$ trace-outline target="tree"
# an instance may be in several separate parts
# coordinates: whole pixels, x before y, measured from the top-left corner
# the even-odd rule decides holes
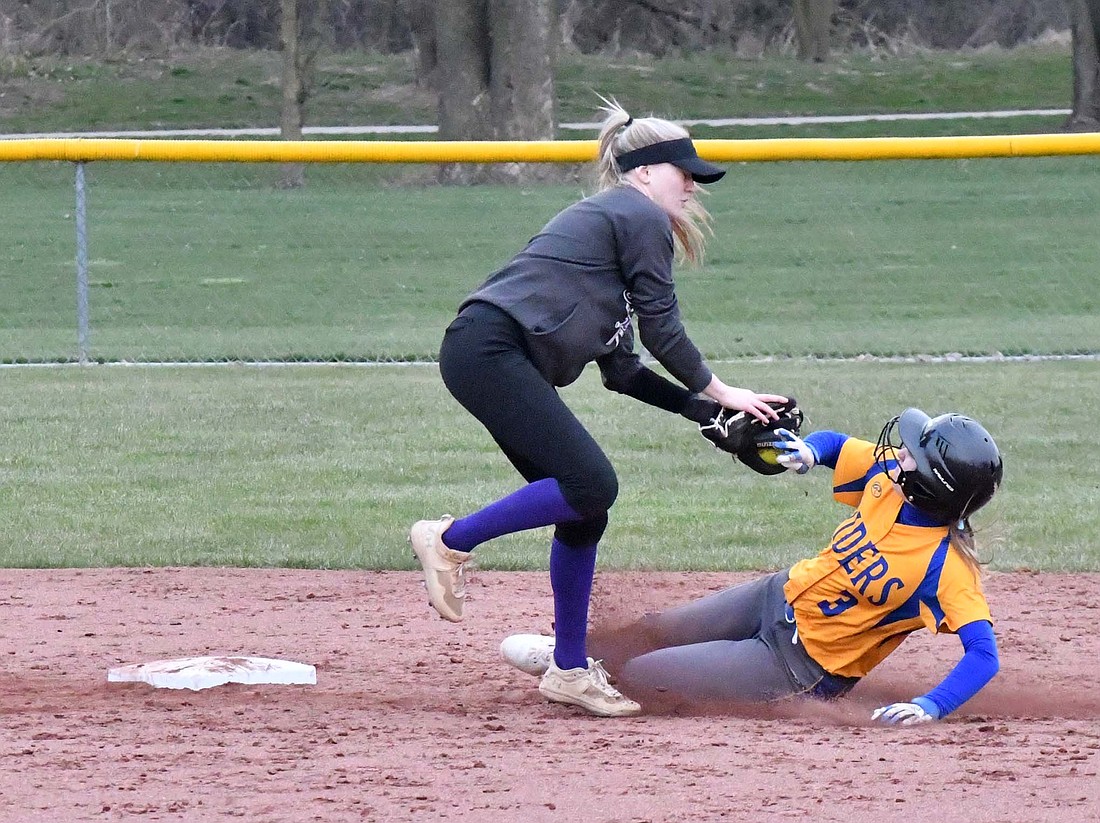
[[[556,125],[554,74],[557,21],[557,3],[553,0],[491,0],[490,116],[495,139],[524,140],[553,139]],[[508,179],[525,179],[544,177],[548,167],[521,168],[514,166],[497,169]]]
[[[824,62],[828,60],[830,52],[830,38],[832,23],[832,16],[835,9],[836,0],[794,0],[794,20],[798,46],[798,57],[802,60],[817,62]]]
[[[1072,34],[1073,84],[1073,105],[1071,113],[1064,126],[1067,131],[1100,131],[1100,0],[1068,0]]]
[[[438,87],[440,138],[447,140],[533,140],[554,138],[555,121],[553,73],[557,25],[556,0],[439,0],[434,6],[436,74]],[[488,167],[450,164],[440,169],[443,182],[499,181],[510,182],[547,177],[550,173],[544,168],[516,164]]]
[[[425,88],[438,88],[437,73],[438,60],[434,21],[434,0],[400,0],[399,10],[404,14],[409,26],[410,36],[416,62],[416,74],[417,84]]]
[[[441,0],[435,3],[433,23],[434,30],[440,138],[446,140],[483,140],[491,138],[488,91],[489,73],[488,0]],[[475,177],[484,177],[484,171],[471,166],[448,164],[440,168],[441,181],[455,183],[473,182]]]
[[[320,14],[320,5],[325,0],[281,0],[282,17],[280,31],[280,43],[283,55],[282,85],[280,127],[281,137],[285,140],[301,140],[303,135],[304,109],[312,89],[313,69],[319,45],[316,27],[316,21]],[[304,165],[299,163],[283,164],[281,186],[285,188],[301,188],[304,184]]]

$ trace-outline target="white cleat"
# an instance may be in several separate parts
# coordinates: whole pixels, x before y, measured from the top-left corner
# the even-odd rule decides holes
[[[516,634],[505,638],[501,643],[500,652],[502,659],[510,665],[530,675],[542,677],[553,663],[553,653],[555,645],[555,637],[532,634]]]
[[[578,706],[591,714],[603,717],[621,717],[637,715],[641,712],[640,704],[623,695],[610,684],[609,677],[601,662],[589,658],[588,667],[563,670],[552,663],[540,682],[539,691],[548,701]]]

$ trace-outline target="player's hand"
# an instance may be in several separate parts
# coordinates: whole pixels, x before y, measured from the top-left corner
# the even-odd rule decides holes
[[[875,709],[870,719],[889,725],[914,725],[928,723],[937,719],[917,703],[899,702]]]
[[[759,394],[749,389],[727,385],[713,373],[709,384],[702,390],[702,394],[718,403],[725,408],[744,413],[749,417],[753,418],[766,425],[778,420],[778,412],[769,404],[786,405],[788,398],[782,395],[768,394]]]
[[[725,408],[743,412],[765,424],[770,423],[778,419],[778,413],[769,403],[784,404],[787,400],[786,396],[771,394],[760,394],[748,389],[728,386],[723,384],[714,385],[714,381],[704,392],[707,396],[721,404]]]
[[[775,438],[761,445],[769,446],[779,451],[775,461],[789,471],[794,471],[801,475],[809,471],[816,463],[814,453],[804,440],[786,428],[776,428],[773,433]]]

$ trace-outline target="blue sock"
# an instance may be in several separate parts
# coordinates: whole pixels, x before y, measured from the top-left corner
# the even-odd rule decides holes
[[[557,480],[548,478],[530,484],[472,514],[455,521],[445,532],[443,539],[447,547],[453,550],[467,552],[484,542],[503,535],[554,524],[575,521],[583,519],[565,500]]]
[[[557,666],[562,669],[587,668],[586,640],[589,605],[593,582],[597,550],[597,545],[582,547],[569,547],[555,538],[552,542],[550,556],[550,576],[554,599],[555,639],[554,659]]]

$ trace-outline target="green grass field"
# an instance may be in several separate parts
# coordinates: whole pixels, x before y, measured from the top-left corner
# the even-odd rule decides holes
[[[220,565],[340,568],[412,568],[404,536],[412,520],[449,511],[459,515],[517,487],[519,480],[477,424],[446,394],[434,366],[300,366],[211,368],[107,367],[9,370],[1,374],[0,519],[5,525],[1,566]],[[809,427],[837,429],[873,439],[888,416],[911,404],[933,411],[961,409],[986,422],[1006,454],[1005,488],[980,518],[981,535],[994,568],[1099,569],[1100,487],[1080,435],[1082,423],[1100,412],[1096,362],[904,363],[794,361],[769,363],[720,363],[719,374],[742,385],[796,392],[809,413]],[[757,569],[778,567],[822,546],[844,509],[830,499],[828,471],[764,479],[708,446],[687,422],[603,390],[594,374],[587,374],[564,394],[613,458],[623,487],[601,557],[605,566],[648,569]],[[545,567],[548,530],[498,540],[478,552],[485,568],[526,569]]]
[[[1100,176],[1094,158],[737,165],[706,199],[716,221],[706,266],[681,272],[680,298],[693,335],[710,357],[949,353],[1051,354],[1096,351],[1100,340],[1100,246],[1092,203]],[[384,187],[368,179],[372,171],[343,166],[312,169],[306,190],[289,192],[272,187],[273,168],[93,164],[88,173],[91,354],[103,360],[328,359],[424,360],[434,357],[441,332],[463,296],[506,259],[555,212],[579,196],[580,185],[525,188]],[[0,361],[69,359],[76,355],[75,244],[67,171],[63,166],[0,165],[0,289]]]
[[[0,522],[6,527],[0,567],[194,564],[336,568],[412,568],[403,537],[415,518],[469,510],[514,488],[518,479],[484,434],[446,394],[434,366],[393,363],[431,358],[459,300],[586,186],[444,188],[429,184],[430,168],[311,167],[305,191],[281,191],[275,167],[93,163],[88,169],[92,354],[105,361],[314,358],[389,361],[390,365],[343,365],[11,368],[0,370]],[[969,412],[988,424],[1006,455],[1006,487],[980,520],[992,567],[1100,570],[1100,486],[1080,432],[1100,407],[1100,365],[1094,360],[947,362],[833,361],[833,357],[945,354],[1068,354],[1100,351],[1100,241],[1095,230],[1096,158],[1021,160],[737,165],[707,200],[717,227],[706,266],[679,273],[680,297],[690,332],[730,383],[798,394],[814,428],[833,428],[870,438],[905,405]],[[820,547],[843,511],[829,500],[827,476],[758,478],[707,447],[687,423],[602,390],[592,372],[564,393],[613,457],[623,486],[600,562],[619,569],[774,569]],[[1039,49],[884,61],[855,56],[821,68],[782,61],[576,59],[560,71],[561,119],[591,119],[592,92],[609,90],[634,107],[680,117],[1065,106],[1069,56]],[[33,104],[3,108],[2,130],[271,124],[270,56],[226,53],[170,64],[5,65],[5,81]],[[0,362],[69,360],[76,350],[72,166],[0,163]],[[399,59],[359,68],[332,57],[315,122],[432,122],[423,94],[392,95],[411,81]],[[545,568],[547,532],[504,538],[478,553],[484,568]],[[828,130],[828,134],[972,133],[990,121],[874,125]],[[822,135],[819,128],[700,136]],[[1030,119],[1011,129],[1042,128]]]

